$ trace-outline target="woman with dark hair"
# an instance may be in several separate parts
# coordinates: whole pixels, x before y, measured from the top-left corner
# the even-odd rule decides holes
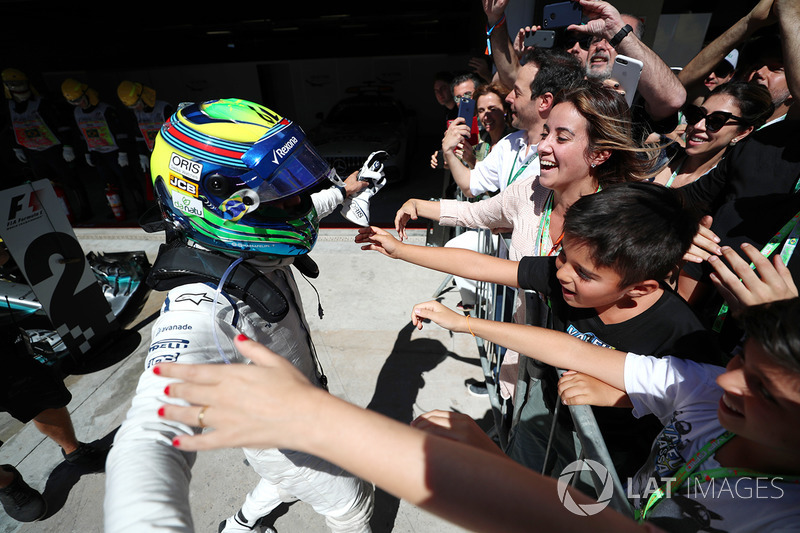
[[[769,91],[760,85],[744,82],[728,82],[717,86],[704,101],[702,106],[692,105],[685,106],[683,112],[687,122],[685,133],[685,148],[677,147],[677,151],[670,161],[656,177],[654,181],[670,187],[681,187],[693,182],[714,168],[724,156],[728,147],[742,141],[752,132],[762,126],[773,112],[773,106]]]

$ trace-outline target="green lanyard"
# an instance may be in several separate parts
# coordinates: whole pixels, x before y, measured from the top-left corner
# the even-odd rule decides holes
[[[726,431],[718,437],[709,441],[689,460],[685,463],[675,473],[672,479],[661,487],[657,489],[650,495],[644,508],[636,511],[636,517],[639,522],[643,522],[646,518],[646,514],[652,508],[659,503],[674,489],[678,489],[686,482],[693,471],[697,469],[703,462],[714,454],[721,446],[729,441],[734,435],[732,432]]]
[[[728,430],[717,437],[708,442],[674,474],[673,478],[650,495],[644,508],[636,511],[636,518],[640,523],[645,521],[647,513],[654,507],[675,490],[679,489],[690,480],[700,483],[709,481],[713,479],[720,479],[736,477],[768,478],[772,480],[796,484],[800,483],[800,476],[788,476],[768,474],[747,469],[739,468],[720,467],[701,471],[696,471],[698,467],[716,452],[722,446],[736,435]]]
[[[512,165],[507,184],[509,186],[523,173],[527,166],[538,158],[538,149],[534,156],[526,161],[514,175],[514,170],[522,148],[521,146],[517,151],[517,153]]]
[[[665,185],[665,187],[670,188],[677,175],[680,171],[684,162],[685,162],[686,158],[684,157],[685,158],[681,161],[676,169],[671,175],[669,179]]]
[[[800,212],[798,212],[774,235],[761,251],[762,255],[768,258],[783,241],[783,246],[780,252],[780,256],[784,264],[787,265],[793,254],[800,236]],[[715,332],[719,333],[722,329],[724,322],[729,310],[729,305],[723,302],[712,327]],[[794,191],[796,194],[800,189],[800,179],[798,179]],[[750,268],[755,268],[751,262]]]
[[[550,191],[545,203],[540,220],[542,220],[539,226],[539,233],[534,252],[534,256],[542,256],[544,251],[547,247],[546,243],[551,243],[549,232],[550,220],[553,208],[553,201],[554,192]],[[548,257],[560,251],[563,237],[563,230],[556,242],[552,244],[546,255]],[[603,188],[599,185],[595,192],[595,194]]]
[[[540,256],[544,255],[543,251],[549,247],[545,244],[550,242],[549,230],[550,224],[550,219],[553,207],[553,198],[554,194],[551,190],[546,200],[541,217],[542,221],[539,226],[539,233],[534,252],[534,256]],[[559,238],[547,254],[547,256],[551,256],[557,248],[560,248],[561,239]]]

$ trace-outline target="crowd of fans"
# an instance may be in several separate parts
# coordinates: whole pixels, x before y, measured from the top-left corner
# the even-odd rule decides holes
[[[469,89],[473,95],[489,84],[506,86],[511,133],[474,150],[469,119],[452,118],[442,142],[443,161],[458,188],[456,198],[433,201],[411,198],[398,211],[395,222],[399,239],[376,227],[362,228],[356,239],[366,249],[462,277],[534,291],[537,309],[521,310],[527,300],[518,297],[512,321],[480,320],[465,307],[457,313],[432,300],[412,310],[412,322],[421,329],[426,321],[506,347],[502,375],[494,385],[509,403],[513,417],[508,445],[502,449],[465,415],[437,411],[420,416],[408,429],[334,398],[324,398],[321,414],[287,404],[307,388],[281,360],[243,336],[236,342],[261,368],[226,368],[224,377],[209,367],[191,374],[177,364],[160,367],[157,371],[187,381],[169,392],[214,412],[216,432],[180,440],[176,445],[187,450],[253,444],[297,447],[324,456],[400,496],[472,529],[514,531],[602,528],[633,531],[637,520],[649,529],[759,531],[797,527],[798,513],[797,419],[800,414],[800,353],[798,349],[796,263],[791,261],[797,236],[800,132],[794,98],[800,88],[799,5],[785,0],[764,1],[702,50],[678,75],[642,42],[642,22],[602,1],[580,0],[585,24],[567,27],[560,48],[525,50],[523,38],[539,28],[521,28],[513,41],[505,27],[506,0],[483,1],[495,72]],[[580,457],[580,444],[567,416],[552,423],[555,403],[592,405],[615,470],[626,487],[633,517],[607,509],[578,518],[557,501],[555,481],[534,472],[562,472],[543,461],[548,439],[554,446],[548,460],[562,467]],[[504,235],[509,243],[508,259],[468,246],[433,247],[404,244],[406,223],[419,217]],[[619,53],[644,64],[636,93],[629,105],[610,67]],[[270,398],[290,398],[264,409],[229,398],[221,392],[239,386]],[[190,422],[198,408],[167,405],[163,416]],[[242,418],[261,421],[260,431],[246,436],[237,431]],[[303,422],[293,430],[277,421],[287,408]],[[357,437],[325,425],[322,418],[358,428]],[[590,496],[570,488],[573,499],[589,506],[597,495],[587,488]],[[287,383],[277,394],[264,388],[263,381]],[[378,445],[368,451],[355,445],[365,436]],[[771,488],[752,498],[760,482]]]

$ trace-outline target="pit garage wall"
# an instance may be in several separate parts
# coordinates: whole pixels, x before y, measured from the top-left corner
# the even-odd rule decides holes
[[[60,97],[60,83],[69,76],[86,82],[99,91],[101,100],[119,106],[116,91],[117,84],[126,79],[141,82],[155,89],[159,98],[173,104],[228,97],[248,99],[261,103],[294,120],[307,130],[313,128],[335,103],[346,96],[348,88],[370,83],[386,88],[410,110],[415,113],[420,133],[443,132],[442,110],[435,100],[432,89],[433,75],[440,70],[460,71],[468,68],[469,55],[432,55],[387,56],[213,64],[168,67],[131,71],[56,72],[43,75],[52,96]],[[708,18],[699,22],[694,14],[662,26],[658,23],[663,1],[643,2],[635,0],[618,0],[613,2],[621,12],[633,13],[646,19],[646,31],[644,41],[665,57],[669,66],[681,66],[700,49]],[[513,2],[507,16],[510,29],[528,24],[535,11],[533,4]],[[678,58],[667,58],[678,43],[683,55]]]
[[[320,115],[325,115],[336,102],[347,96],[348,88],[370,83],[386,88],[410,110],[415,112],[421,131],[444,130],[442,110],[435,100],[432,89],[434,74],[440,70],[458,71],[467,68],[469,56],[426,55],[422,56],[402,56],[297,60],[289,62],[274,61],[183,66],[136,71],[77,72],[49,73],[44,78],[53,97],[60,97],[60,84],[66,77],[73,77],[98,90],[101,100],[120,107],[116,94],[117,84],[126,79],[140,82],[155,89],[158,98],[172,103],[201,101],[218,98],[242,98],[261,103],[281,114],[294,120],[307,130],[318,124]]]

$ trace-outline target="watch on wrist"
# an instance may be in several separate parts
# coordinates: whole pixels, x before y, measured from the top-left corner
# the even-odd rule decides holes
[[[609,42],[612,47],[616,48],[625,37],[632,31],[632,27],[627,23],[623,28],[619,30]]]

